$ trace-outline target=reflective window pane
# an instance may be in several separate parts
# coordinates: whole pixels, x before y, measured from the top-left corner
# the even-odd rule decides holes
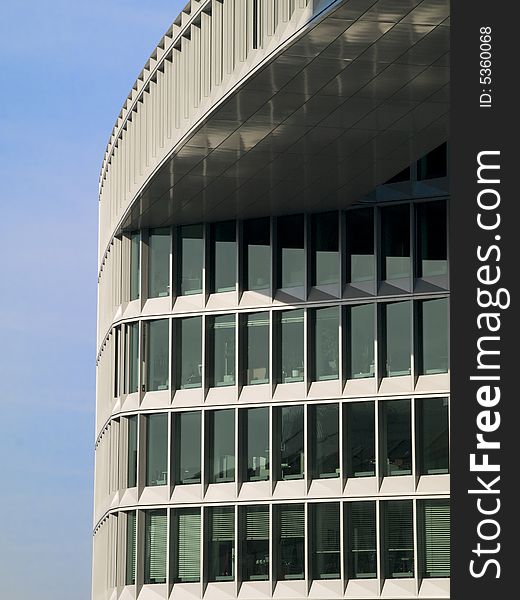
[[[175,320],[177,337],[174,349],[180,349],[175,357],[178,371],[177,378],[179,389],[200,388],[202,384],[202,317],[190,317],[187,318]]]
[[[339,511],[339,503],[317,503],[319,504],[309,504],[312,536],[311,540],[312,574],[312,580],[329,579],[339,579],[341,575],[340,570],[340,534]]]
[[[235,315],[223,315],[210,319],[210,333],[212,337],[212,350],[213,356],[212,364],[213,370],[209,373],[211,387],[220,386],[235,385]]]
[[[419,502],[419,519],[422,524],[423,531],[419,532],[419,538],[422,539],[421,576],[428,578],[432,577],[439,578],[450,577],[450,503],[448,499],[441,500],[426,500]]]
[[[417,177],[418,181],[443,177],[447,176],[447,144],[443,143],[428,153],[417,162]]]
[[[421,475],[445,474],[449,472],[449,463],[448,402],[448,398],[427,398],[418,400],[416,405],[418,428],[419,470]]]
[[[279,537],[277,541],[278,558],[276,568],[277,580],[297,580],[304,579],[305,575],[304,553],[305,531],[304,504],[289,504],[287,505],[275,505],[274,507],[277,520],[277,529]]]
[[[233,580],[235,575],[234,568],[234,557],[235,549],[234,545],[235,531],[235,511],[234,506],[226,506],[222,507],[211,507],[206,509],[207,526],[208,536],[207,552],[208,570],[208,581],[213,582]]]
[[[130,241],[130,300],[138,299],[140,294],[140,232],[135,232],[131,234]]]
[[[347,271],[348,281],[355,284],[361,282],[374,280],[375,272],[374,231],[374,213],[373,209],[358,209],[347,212],[347,229],[346,233],[347,251]]]
[[[281,360],[279,378],[280,383],[302,382],[304,377],[304,310],[292,310],[280,312],[280,322],[279,333],[280,341],[279,345]]]
[[[217,483],[234,481],[235,477],[235,416],[233,408],[224,410],[211,411],[208,415],[209,427],[209,446],[210,454],[209,458],[210,476],[210,483]]]
[[[278,288],[284,288],[299,287],[304,285],[305,256],[304,247],[304,219],[303,215],[291,215],[293,216],[280,217],[277,222],[278,263],[279,273]]]
[[[310,417],[311,437],[310,441],[311,457],[312,478],[316,479],[321,478],[332,478],[339,477],[340,468],[339,463],[339,404],[310,405]]]
[[[184,226],[179,228],[179,243],[178,252],[180,256],[178,257],[180,269],[180,291],[181,295],[186,295],[202,293],[203,288],[202,281],[204,249],[203,234],[203,228],[202,224]]]
[[[147,384],[146,388],[148,391],[167,390],[169,383],[169,322],[166,318],[161,320],[147,322],[146,367],[146,378]]]
[[[246,481],[259,481],[268,479],[270,466],[269,461],[269,409],[265,407],[244,410],[240,411],[241,421],[240,434],[244,443],[243,449],[241,453],[242,457],[247,458],[247,463],[243,478]]]
[[[331,212],[311,216],[313,257],[312,258],[312,285],[319,286],[339,283],[339,216],[337,212]]]
[[[172,512],[172,532],[170,544],[170,551],[172,555],[172,578],[175,583],[183,583],[196,582],[200,581],[200,557],[201,535],[201,516],[199,508],[188,508],[186,509],[177,509]]]
[[[348,346],[348,356],[350,363],[350,378],[355,379],[373,377],[375,376],[374,342],[375,330],[375,306],[373,303],[350,307],[347,311],[348,320],[347,324]]]
[[[314,337],[315,345],[313,349],[314,361],[314,379],[318,381],[338,379],[339,375],[339,306],[320,309],[316,309],[313,313]]]
[[[213,280],[212,292],[224,292],[236,290],[236,267],[237,263],[236,248],[236,226],[235,221],[229,221],[227,222],[217,223],[212,225],[212,261],[213,267],[211,275]]]
[[[301,479],[304,475],[304,408],[301,404],[296,406],[284,406],[277,410],[278,420],[278,427],[280,438],[280,463],[277,478],[285,480],[294,479]]]
[[[148,251],[148,298],[168,296],[170,288],[169,284],[170,274],[170,228],[158,228],[149,230]]]
[[[245,289],[252,290],[263,290],[270,287],[271,260],[270,255],[270,222],[269,218],[263,218],[246,221],[244,223],[243,233],[244,239],[245,269],[246,277],[244,283]]]
[[[446,205],[444,201],[420,203],[416,206],[418,247],[418,277],[428,277],[447,274],[447,238]]]
[[[414,559],[413,526],[412,500],[404,500],[402,501],[391,501],[383,503],[384,511],[384,543],[385,541],[384,554],[385,578],[410,578],[414,576]]]
[[[241,507],[242,548],[240,561],[242,568],[242,581],[260,581],[269,579],[269,541],[270,537],[269,516],[269,507],[265,505]]]
[[[345,405],[345,418],[346,420],[344,429],[346,437],[346,461],[347,477],[358,477],[375,476],[375,468],[376,464],[375,453],[375,417],[374,402],[354,402]]]
[[[385,336],[385,375],[389,377],[398,376],[410,375],[411,371],[411,303],[408,301],[386,304],[383,308],[383,329]]]
[[[354,502],[346,504],[346,515],[345,517],[348,535],[348,539],[347,543],[348,553],[347,564],[348,568],[349,578],[354,579],[369,579],[377,577],[377,557],[376,534],[376,503],[372,501],[364,501],[362,502]]]
[[[130,512],[126,513],[126,554],[125,577],[125,585],[135,585],[136,557],[136,514],[134,510]]]
[[[250,314],[246,316],[246,329],[245,334],[247,339],[246,343],[247,351],[245,359],[246,365],[245,364],[246,371],[245,384],[250,385],[269,383],[269,314],[268,312]]]
[[[159,413],[146,416],[146,486],[167,485],[167,463],[168,441],[168,426],[167,415],[164,413]]]
[[[420,335],[422,347],[421,358],[421,374],[429,374],[444,373],[448,371],[448,298],[441,298],[432,300],[424,301],[419,303],[419,319]]]
[[[128,393],[133,393],[138,391],[138,382],[139,364],[138,360],[139,354],[139,323],[130,323],[126,329],[127,333],[128,355]]]
[[[383,422],[383,429],[386,440],[385,448],[386,452],[385,468],[384,473],[387,476],[404,475],[410,475],[412,466],[411,423],[411,404],[410,400],[394,400],[382,402]]]
[[[409,277],[411,273],[410,240],[410,208],[408,204],[403,205],[391,206],[381,209],[382,239],[383,262],[382,267],[383,269],[382,278],[388,280]]]
[[[127,463],[128,467],[127,476],[127,487],[129,488],[136,487],[137,483],[137,434],[138,430],[137,425],[137,416],[135,415],[127,418],[127,423],[128,429],[127,436],[128,434],[127,451]]]
[[[165,508],[160,510],[150,510],[145,512],[145,563],[144,584],[151,584],[166,583],[166,563],[167,541],[167,517]]]
[[[174,453],[172,457],[175,470],[175,485],[181,485],[192,484],[201,482],[201,415],[200,411],[191,411],[187,412],[181,412],[174,414]]]

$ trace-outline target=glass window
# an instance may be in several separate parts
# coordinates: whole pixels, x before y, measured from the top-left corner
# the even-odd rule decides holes
[[[337,284],[339,281],[339,220],[337,212],[332,212],[321,214],[313,215],[311,219],[313,256],[312,265],[312,285],[317,286],[332,284]]]
[[[210,377],[211,387],[235,385],[235,314],[214,317],[209,321],[210,327],[210,333],[212,336],[213,368]]]
[[[413,510],[411,500],[403,500],[401,501],[391,501],[382,503],[384,507],[384,552],[385,578],[409,578],[414,576]]]
[[[280,383],[302,382],[304,377],[304,310],[299,310],[281,311],[279,332],[280,340],[279,344],[281,359],[279,378]]]
[[[278,288],[283,288],[300,287],[304,285],[305,258],[304,243],[304,219],[303,215],[292,215],[278,218],[277,225],[278,261],[279,270],[278,283]]]
[[[348,552],[347,564],[348,568],[348,575],[350,579],[368,579],[377,577],[377,557],[376,534],[376,509],[375,502],[371,501],[364,501],[360,502],[346,503],[346,525],[348,533],[348,540],[347,544]]]
[[[271,260],[270,255],[270,223],[269,218],[262,218],[246,221],[244,223],[243,233],[244,239],[245,269],[246,277],[244,281],[244,288],[250,290],[263,290],[270,287]]]
[[[149,254],[148,259],[148,298],[168,296],[170,289],[169,283],[170,275],[170,228],[157,228],[149,230],[148,250]]]
[[[130,300],[138,299],[140,294],[140,232],[135,232],[131,234],[130,241]]]
[[[385,184],[389,184],[401,182],[410,180],[411,172],[410,166],[408,166],[385,182]]]
[[[135,510],[130,512],[126,513],[126,556],[125,579],[125,585],[135,585],[136,559],[136,514]]]
[[[180,389],[200,388],[202,384],[202,317],[192,317],[175,320],[177,337],[174,349],[179,349],[176,358],[176,362],[178,371],[177,376],[178,385]]]
[[[157,584],[166,582],[166,563],[167,541],[167,516],[165,508],[158,510],[150,510],[145,512],[145,563],[144,584]]]
[[[234,565],[235,511],[234,506],[225,506],[223,507],[211,507],[207,508],[208,540],[208,579],[210,582],[229,581],[234,579]]]
[[[418,441],[419,453],[419,470],[421,475],[445,474],[449,472],[449,444],[448,421],[448,398],[426,398],[417,400]]]
[[[444,201],[420,203],[416,207],[418,245],[418,277],[428,277],[447,274],[447,238],[446,205]]]
[[[250,385],[269,383],[269,313],[263,312],[261,313],[254,313],[246,315],[246,325],[245,332],[247,339],[246,345],[247,349],[246,360],[246,371],[245,384]]]
[[[339,579],[341,575],[340,570],[340,534],[339,511],[339,503],[320,503],[318,504],[309,504],[310,512],[312,537],[311,542],[312,568],[312,580],[329,579]]]
[[[277,413],[279,421],[278,428],[280,435],[280,464],[277,478],[285,480],[296,479],[301,479],[304,475],[304,408],[301,404],[296,406],[285,406],[280,408]]]
[[[408,301],[386,304],[383,308],[383,330],[385,334],[385,375],[389,377],[398,376],[410,375],[411,371],[411,303]]]
[[[128,393],[133,393],[138,391],[139,356],[139,323],[132,323],[126,326],[128,363]]]
[[[201,483],[201,415],[200,411],[190,411],[188,412],[180,412],[174,414],[174,446],[173,463],[175,466],[175,485]]]
[[[277,518],[277,529],[279,537],[277,541],[278,556],[277,565],[277,580],[295,580],[304,579],[305,575],[304,555],[305,525],[304,504],[274,505]]]
[[[364,305],[354,306],[347,308],[347,331],[349,332],[348,353],[350,364],[350,378],[354,379],[375,377],[374,343],[375,329],[374,304],[362,304]]]
[[[448,499],[441,500],[425,500],[420,502],[419,505],[422,510],[420,517],[423,523],[424,531],[419,533],[422,539],[422,545],[421,576],[428,578],[432,577],[441,578],[450,576],[450,504]]]
[[[236,249],[236,226],[235,221],[229,221],[227,222],[212,224],[212,238],[213,242],[212,253],[213,269],[211,274],[213,279],[212,292],[224,292],[236,290],[236,266],[237,262]]]
[[[234,481],[235,477],[235,417],[233,408],[222,410],[212,411],[208,413],[209,418],[210,478],[210,483],[217,483]]]
[[[257,581],[269,579],[269,541],[270,537],[269,516],[269,505],[260,505],[258,506],[247,506],[241,507],[242,515],[242,550],[241,554],[242,576],[242,581]]]
[[[388,280],[409,277],[411,273],[410,240],[410,206],[407,204],[386,207],[381,210],[382,232],[382,249],[383,255],[382,274],[382,278]]]
[[[167,485],[167,462],[168,440],[168,428],[167,415],[165,413],[151,414],[146,416],[146,486]]]
[[[339,477],[340,468],[339,461],[339,404],[317,404],[310,406],[310,415],[311,437],[310,442],[312,479]]]
[[[354,402],[345,405],[345,415],[346,421],[344,429],[346,433],[346,454],[345,461],[347,473],[347,477],[358,477],[375,476],[375,468],[376,464],[375,453],[375,417],[374,402]]]
[[[421,345],[421,374],[428,374],[445,373],[448,369],[448,298],[441,298],[439,299],[429,300],[418,303],[419,311],[419,321]]]
[[[340,310],[337,306],[313,310],[314,339],[315,345],[313,349],[314,361],[314,379],[318,381],[338,379],[339,375],[339,320]]]
[[[443,143],[420,159],[417,163],[417,177],[418,181],[443,177],[447,176],[447,144]]]
[[[203,288],[202,281],[204,253],[203,228],[202,224],[184,226],[179,228],[179,244],[180,288],[181,295],[197,294],[202,293]]]
[[[347,212],[347,228],[346,232],[347,254],[347,277],[349,282],[356,283],[374,280],[375,272],[374,231],[374,211],[370,208],[354,210]]]
[[[113,378],[114,384],[114,398],[118,398],[120,394],[120,327],[115,327],[114,330],[113,342],[114,354],[114,364]]]
[[[137,423],[138,423],[136,414],[135,416],[128,417],[127,421],[128,433],[127,458],[128,469],[127,476],[127,487],[129,488],[136,487],[137,483],[137,434],[138,430]]]
[[[187,508],[172,510],[172,532],[170,546],[172,554],[173,582],[180,583],[196,582],[200,581],[200,556],[201,534],[201,516],[199,508]]]
[[[385,448],[386,452],[385,469],[385,476],[410,475],[412,466],[411,437],[411,404],[410,400],[393,400],[382,402],[384,430],[386,441]]]
[[[168,390],[169,361],[169,322],[166,318],[161,320],[151,321],[147,323],[146,365],[146,371],[147,391]]]
[[[241,455],[247,458],[246,470],[243,474],[244,481],[257,481],[269,479],[269,410],[266,406],[261,408],[254,408],[240,411],[241,422],[240,433],[245,446]]]

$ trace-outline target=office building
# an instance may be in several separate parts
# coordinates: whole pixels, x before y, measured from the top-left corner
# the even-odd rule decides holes
[[[191,0],[162,39],[131,90],[109,140],[100,177],[99,277],[93,599],[163,599],[449,598],[449,305],[448,216],[449,4],[432,0]]]

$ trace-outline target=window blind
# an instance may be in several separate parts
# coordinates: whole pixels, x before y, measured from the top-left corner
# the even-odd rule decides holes
[[[280,534],[282,539],[293,538],[303,538],[305,535],[305,527],[304,506],[301,504],[296,504],[294,505],[287,505],[280,508]]]
[[[125,585],[131,585],[135,584],[135,574],[136,552],[136,513],[135,511],[127,513],[126,532],[126,562]]]
[[[200,546],[201,518],[199,510],[179,510],[177,516],[177,572],[176,577],[179,582],[194,582],[200,580]]]
[[[165,509],[158,511],[150,511],[146,513],[146,534],[145,538],[146,546],[145,583],[166,583],[166,559],[167,537],[167,518]]]
[[[424,537],[423,560],[423,577],[450,577],[450,507],[449,500],[428,500],[423,502]]]
[[[247,507],[246,518],[246,540],[264,540],[269,539],[269,510],[267,506],[263,506],[259,507]]]
[[[226,508],[218,509],[212,510],[211,523],[212,541],[234,541],[234,510],[232,506],[230,509]]]

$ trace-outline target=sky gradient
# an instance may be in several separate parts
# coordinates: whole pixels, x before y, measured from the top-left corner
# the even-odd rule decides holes
[[[94,420],[95,406],[95,359],[98,177],[105,146],[119,110],[147,58],[187,0],[72,0],[25,1],[5,0],[0,3],[0,63],[3,83],[0,98],[0,174],[2,185],[2,215],[0,297],[1,354],[0,369],[3,391],[0,400],[0,472],[0,598],[15,600],[86,600],[90,599]]]

